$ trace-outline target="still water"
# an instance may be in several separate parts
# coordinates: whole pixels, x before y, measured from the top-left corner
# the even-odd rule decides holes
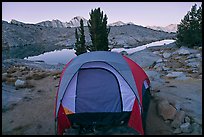
[[[63,49],[61,50],[57,50],[50,52],[46,52],[37,56],[32,56],[24,58],[25,59],[35,61],[43,61],[48,64],[56,64],[60,63],[65,64],[69,62],[72,58],[76,57],[75,50],[73,49]],[[165,44],[169,44],[175,41],[176,40],[164,40],[150,43],[145,45],[139,46],[135,48],[126,49],[124,48],[115,48],[110,51],[114,52],[118,52],[125,51],[129,54],[130,54],[137,51],[143,50],[148,47],[164,45]]]

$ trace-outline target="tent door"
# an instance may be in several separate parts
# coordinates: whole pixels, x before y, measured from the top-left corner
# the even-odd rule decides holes
[[[76,90],[76,106],[75,104],[76,109],[76,113],[91,112],[121,112],[122,110],[122,103],[118,80],[117,79],[113,73],[108,70],[101,68],[83,68],[85,69],[80,69],[78,73],[78,78]]]

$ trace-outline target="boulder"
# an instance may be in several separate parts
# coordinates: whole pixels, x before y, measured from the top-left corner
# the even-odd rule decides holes
[[[176,110],[172,105],[171,106],[167,100],[160,100],[162,101],[158,101],[158,105],[157,109],[158,107],[158,112],[160,116],[162,116],[164,120],[173,120],[175,116],[176,112]]]
[[[178,111],[175,116],[175,118],[171,124],[171,127],[176,128],[177,128],[184,122],[185,112],[183,111]]]
[[[201,58],[201,54],[199,53],[195,55],[195,57],[200,58]]]
[[[181,133],[181,129],[180,128],[176,128],[173,132],[175,134],[180,134]]]
[[[153,63],[160,59],[162,57],[157,56],[159,55],[154,54],[147,49],[144,50],[136,52],[133,53],[128,55],[129,58],[136,62],[137,62],[137,64],[144,68],[146,67],[150,67]]]
[[[199,67],[200,63],[201,62],[191,62],[186,65],[193,68]]]
[[[18,88],[22,88],[26,86],[26,82],[22,80],[18,79],[17,79],[15,83],[15,87]]]
[[[182,48],[181,47],[178,51],[177,49],[177,53],[180,55],[186,55],[190,54],[189,50]]]
[[[183,47],[181,47],[172,54],[186,55],[197,53],[200,51],[198,50],[197,50],[185,47],[181,46]]]
[[[182,123],[184,124],[180,125],[181,131],[184,133],[188,133],[192,132],[192,128],[190,124],[191,123]]]
[[[165,52],[162,54],[164,58],[169,58],[171,55],[171,53]]]
[[[173,72],[168,73],[166,76],[170,78],[184,77],[186,75],[182,72],[177,72],[173,71]]]

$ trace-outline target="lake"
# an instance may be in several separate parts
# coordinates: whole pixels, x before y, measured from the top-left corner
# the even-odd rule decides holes
[[[24,58],[25,59],[33,61],[43,61],[48,64],[57,64],[59,63],[64,64],[68,63],[71,59],[77,56],[74,49],[64,49],[60,50],[55,50],[50,52],[46,52],[37,56],[32,56]],[[129,54],[130,54],[137,51],[144,50],[146,48],[154,46],[160,46],[165,44],[169,44],[175,42],[175,40],[169,39],[165,40],[163,40],[155,42],[154,42],[133,48],[126,49],[124,48],[114,48],[110,51],[114,52],[118,52],[125,51]]]

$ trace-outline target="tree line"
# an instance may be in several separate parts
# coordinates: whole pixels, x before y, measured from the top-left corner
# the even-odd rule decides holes
[[[178,24],[177,36],[176,43],[178,47],[184,46],[192,48],[193,47],[197,47],[202,46],[202,4],[198,9],[197,6],[196,4],[192,6],[190,11],[187,12],[187,13],[181,21],[179,25]]]

